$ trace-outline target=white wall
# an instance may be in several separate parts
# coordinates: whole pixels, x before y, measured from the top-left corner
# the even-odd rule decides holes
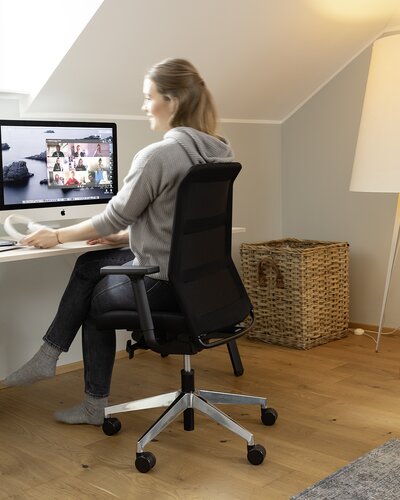
[[[16,263],[5,263],[0,265],[0,282],[2,286],[0,297],[0,380],[32,356],[42,342],[42,338],[53,317],[75,261],[76,257],[69,255]],[[239,267],[239,249],[241,241],[259,241],[280,236],[281,218],[280,210],[281,204],[280,191],[281,135],[280,126],[224,123],[221,127],[221,133],[230,140],[235,151],[237,159],[243,164],[243,169],[235,184],[234,205],[234,225],[247,227],[247,233],[233,235],[233,252],[235,261]],[[161,138],[161,135],[150,131],[148,121],[118,120],[118,157],[120,183],[127,172],[133,155],[144,146]],[[60,364],[70,363],[81,359],[81,342],[79,333],[67,354],[63,354],[60,360]],[[4,118],[19,118],[18,103],[0,99],[0,115]],[[127,334],[120,332],[118,349],[124,349]]]
[[[395,195],[349,192],[349,186],[371,50],[366,50],[288,120],[283,124],[283,159],[282,166],[283,188],[283,235],[321,240],[348,241],[350,246],[350,321],[378,325],[380,311],[394,219],[396,199]],[[398,326],[400,319],[397,306],[400,293],[399,272],[395,270],[386,316],[388,326]]]
[[[277,125],[224,123],[221,127],[221,133],[230,141],[235,153],[235,157],[242,165],[242,170],[235,182],[234,193],[233,226],[246,227],[246,233],[233,235],[233,257],[238,268],[240,267],[239,249],[242,242],[255,242],[278,238],[282,235],[281,226],[281,127]]]

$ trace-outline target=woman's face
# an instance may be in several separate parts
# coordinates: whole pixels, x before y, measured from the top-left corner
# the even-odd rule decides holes
[[[155,84],[149,79],[145,78],[143,86],[144,101],[142,109],[150,119],[150,126],[152,130],[159,131],[166,131],[170,129],[169,120],[174,111],[175,103],[173,99],[166,99],[158,92]]]

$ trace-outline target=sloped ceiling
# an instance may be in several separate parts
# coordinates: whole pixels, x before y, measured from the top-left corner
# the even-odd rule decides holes
[[[215,97],[220,115],[223,119],[281,122],[388,27],[399,21],[397,0],[155,0],[149,2],[140,0],[105,0],[100,8],[39,93],[26,108],[27,115],[46,114],[50,116],[71,115],[123,116],[130,117],[141,116],[143,76],[149,66],[167,57],[183,57],[192,61],[203,76]]]

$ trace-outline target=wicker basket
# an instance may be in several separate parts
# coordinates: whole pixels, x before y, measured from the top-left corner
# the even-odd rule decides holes
[[[285,239],[253,244],[245,243],[241,245],[241,263],[244,283],[254,307],[256,323],[249,334],[249,338],[255,338],[270,343],[299,348],[306,349],[346,336],[349,317],[349,282],[348,277],[349,245],[345,242],[333,242],[291,239]]]

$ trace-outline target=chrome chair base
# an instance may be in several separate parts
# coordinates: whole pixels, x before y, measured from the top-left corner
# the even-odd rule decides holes
[[[111,435],[119,431],[120,427],[119,421],[111,416],[120,413],[155,408],[168,407],[157,420],[139,439],[137,443],[137,455],[145,454],[144,447],[181,414],[184,413],[184,430],[194,430],[193,410],[198,410],[246,441],[248,450],[261,445],[255,445],[253,434],[240,425],[214,405],[219,404],[252,405],[259,405],[262,413],[267,411],[267,403],[266,398],[255,396],[203,390],[195,391],[194,386],[194,373],[190,365],[190,355],[184,355],[184,368],[182,372],[182,389],[180,390],[111,406],[105,408],[105,422],[103,426],[104,433]],[[266,423],[262,417],[263,423],[270,425],[275,422],[277,415],[274,409],[269,409],[273,417],[273,422]],[[108,423],[117,421],[116,427],[108,426],[108,432],[106,428]]]
[[[201,390],[187,393],[180,391],[171,392],[156,396],[107,407],[105,410],[105,419],[110,418],[114,415],[120,413],[160,407],[169,407],[154,424],[153,424],[137,442],[137,453],[143,452],[146,445],[152,440],[174,420],[187,409],[195,409],[210,417],[215,421],[246,440],[248,446],[254,445],[254,438],[252,434],[219,409],[213,405],[218,404],[259,405],[263,408],[266,408],[266,399],[261,397],[210,391]]]

